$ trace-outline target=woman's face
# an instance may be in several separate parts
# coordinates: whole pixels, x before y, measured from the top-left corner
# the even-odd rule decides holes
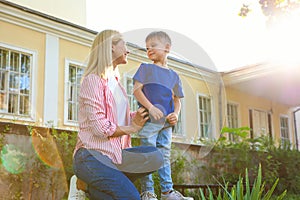
[[[124,40],[119,40],[117,43],[112,45],[112,51],[113,65],[114,67],[120,64],[126,64],[127,62],[127,56],[129,53],[128,48],[127,50],[126,44]]]

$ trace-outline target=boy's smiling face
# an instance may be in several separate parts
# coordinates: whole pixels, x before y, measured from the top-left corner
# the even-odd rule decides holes
[[[163,42],[157,38],[154,37],[147,40],[146,43],[147,55],[149,59],[155,62],[158,62],[166,59],[168,52],[169,54],[170,49],[170,45],[166,43]]]

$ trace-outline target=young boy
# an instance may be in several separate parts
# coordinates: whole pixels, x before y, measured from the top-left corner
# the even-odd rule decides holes
[[[180,98],[184,98],[181,81],[177,73],[167,67],[167,56],[170,51],[171,45],[171,39],[164,31],[156,31],[149,34],[145,39],[148,58],[153,61],[153,64],[141,64],[138,70],[134,76],[134,95],[139,103],[139,106],[145,107],[149,112],[151,121],[145,123],[145,125],[139,133],[141,140],[141,145],[152,146],[157,147],[162,152],[164,159],[164,165],[157,171],[160,179],[161,191],[161,200],[175,200],[194,199],[189,197],[185,197],[180,193],[173,189],[173,184],[171,176],[170,156],[172,137],[172,127],[177,123],[179,114],[181,107]],[[152,177],[151,174],[141,179],[142,190],[141,199],[144,200],[157,200],[154,190]]]

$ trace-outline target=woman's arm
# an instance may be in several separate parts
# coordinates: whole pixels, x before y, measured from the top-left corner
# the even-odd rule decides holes
[[[109,137],[115,132],[116,128],[116,124],[109,120],[108,116],[114,113],[107,113],[107,104],[112,103],[112,100],[106,100],[105,90],[107,86],[105,84],[105,80],[101,79],[98,75],[90,75],[85,77],[81,85],[80,91],[79,102],[80,100],[79,107],[79,125],[81,129],[86,129],[91,132],[91,133],[100,137]]]
[[[83,102],[80,108],[80,118],[85,118],[80,126],[86,126],[96,135],[103,137],[113,137],[131,134],[139,131],[144,124],[148,119],[148,117],[145,117],[149,114],[145,111],[145,108],[140,108],[132,119],[132,123],[128,126],[118,126],[109,120],[110,119],[106,117],[115,113],[108,113],[108,110],[106,106],[107,103],[112,103],[106,95],[105,97],[105,85],[100,77],[94,76],[90,76],[85,78],[82,84],[81,90],[80,97]]]
[[[117,126],[116,130],[113,134],[112,137],[122,136],[123,135],[127,135],[138,132],[143,126],[145,122],[149,119],[148,114],[148,113],[145,108],[139,108],[136,113],[132,120],[132,121],[131,125],[127,126]]]

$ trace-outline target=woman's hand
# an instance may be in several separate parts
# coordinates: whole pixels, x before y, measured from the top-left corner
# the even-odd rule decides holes
[[[124,135],[129,135],[137,132],[143,127],[145,123],[149,118],[148,113],[145,108],[139,108],[135,114],[135,115],[132,119],[131,124],[128,126],[118,126],[117,125],[116,130],[114,133],[111,137],[118,137]]]
[[[116,130],[114,133],[111,137],[118,137],[124,135],[129,135],[137,132],[143,127],[145,123],[149,118],[148,113],[145,108],[139,108],[136,113],[134,117],[133,117],[130,125],[128,126],[118,126],[117,125]]]
[[[136,132],[137,132],[144,126],[145,122],[149,119],[149,115],[145,108],[141,107],[137,110],[137,111],[135,115],[132,120],[132,125],[135,131]]]

